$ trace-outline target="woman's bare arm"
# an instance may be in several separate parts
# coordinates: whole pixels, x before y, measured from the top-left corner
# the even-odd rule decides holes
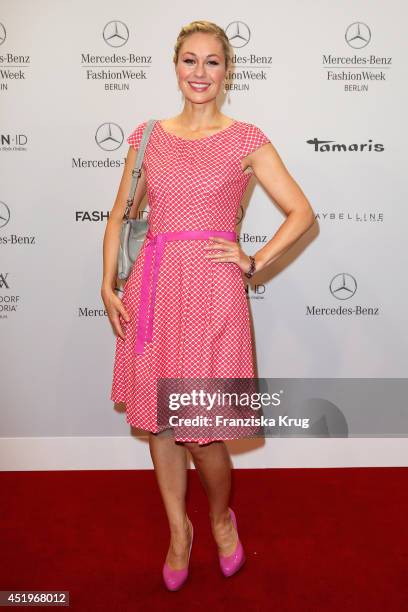
[[[314,223],[314,212],[307,198],[298,184],[288,171],[276,149],[271,143],[267,143],[253,152],[245,158],[246,165],[250,165],[256,177],[265,190],[275,201],[287,217],[273,237],[265,246],[256,252],[255,258],[257,271],[261,270],[279,257],[305,233]]]

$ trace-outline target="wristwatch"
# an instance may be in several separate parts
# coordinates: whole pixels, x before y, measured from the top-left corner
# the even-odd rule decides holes
[[[255,257],[250,255],[249,254],[249,258],[251,262],[251,263],[250,267],[248,271],[244,273],[247,278],[251,278],[255,272],[256,270],[256,264]]]

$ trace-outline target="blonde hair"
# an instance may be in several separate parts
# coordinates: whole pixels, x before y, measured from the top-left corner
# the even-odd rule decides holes
[[[174,49],[173,62],[177,65],[180,49],[185,40],[192,34],[199,32],[208,33],[214,35],[221,43],[225,58],[225,69],[227,70],[232,65],[233,49],[224,30],[219,26],[212,22],[204,20],[197,20],[183,26],[179,33]]]

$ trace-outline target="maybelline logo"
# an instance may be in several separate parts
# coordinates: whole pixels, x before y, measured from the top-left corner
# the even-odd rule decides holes
[[[30,55],[22,55],[9,52],[0,54],[0,91],[7,91],[10,83],[17,81],[24,81],[26,77],[25,68],[30,66]],[[4,44],[6,41],[7,36],[6,29],[3,23],[0,23],[0,46]]]
[[[0,233],[0,245],[13,245],[11,246],[20,245],[28,245],[36,244],[36,236],[26,236],[15,234],[4,234]],[[11,216],[9,208],[4,202],[0,201],[0,231],[8,225]]]
[[[384,222],[384,212],[370,212],[362,211],[364,212],[354,211],[350,212],[336,211],[331,211],[327,212],[324,211],[320,212],[316,212],[315,216],[316,220],[321,221],[348,221],[370,223]]]
[[[266,69],[271,67],[272,63],[272,56],[268,55],[259,55],[253,52],[235,54],[232,59],[233,64],[241,70],[235,70],[229,73],[226,89],[231,90],[248,90],[250,81],[266,81],[268,76]],[[239,21],[233,21],[224,28],[230,43],[233,48],[242,49],[250,42],[251,36],[250,28],[245,22]],[[242,69],[244,67],[248,69]]]
[[[327,315],[331,316],[336,315],[377,316],[381,313],[378,306],[355,304],[350,306],[306,306],[306,315],[317,315],[322,316]],[[331,296],[337,300],[346,301],[354,297],[357,291],[357,282],[355,277],[351,273],[343,272],[335,275],[331,280],[329,284],[329,289]]]
[[[9,273],[4,272],[0,272],[0,291],[6,290],[4,293],[0,293],[0,319],[7,318],[8,314],[17,310],[17,306],[21,296],[10,294],[7,290],[11,289],[10,288],[10,283],[8,279]]]
[[[347,144],[343,143],[339,143],[334,140],[321,140],[316,137],[305,142],[312,145],[315,152],[342,152],[346,151],[357,152],[381,152],[385,150],[385,146],[380,143],[373,144],[372,139],[369,139],[367,143],[353,143]]]
[[[323,67],[330,67],[326,74],[327,80],[334,81],[341,81],[345,82],[344,89],[347,91],[368,91],[370,82],[381,81],[386,81],[387,70],[392,66],[392,57],[383,55],[380,56],[373,53],[369,53],[364,55],[356,54],[344,56],[339,56],[330,54],[323,54]],[[365,49],[371,43],[372,37],[372,33],[368,25],[363,22],[353,22],[347,26],[344,35],[345,44],[350,48],[358,50]],[[364,70],[365,67],[369,69]]]
[[[114,91],[130,90],[130,82],[137,80],[147,80],[147,71],[144,69],[152,66],[152,55],[141,55],[131,52],[120,54],[115,52],[107,54],[81,53],[81,65],[85,70],[85,76],[87,80],[95,81],[102,81],[105,90]],[[107,22],[102,31],[102,38],[106,45],[115,48],[122,47],[128,43],[130,34],[128,26],[124,22],[117,20]]]

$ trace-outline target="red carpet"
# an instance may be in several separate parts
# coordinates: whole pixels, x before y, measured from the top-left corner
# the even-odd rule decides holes
[[[0,590],[65,590],[70,592],[71,610],[100,611],[176,610],[209,611],[228,610],[317,612],[315,611],[408,611],[407,574],[408,570],[407,539],[408,483],[407,468],[348,468],[343,469],[302,469],[234,470],[231,505],[236,511],[240,536],[247,554],[247,563],[234,577],[224,578],[219,570],[215,547],[209,527],[207,502],[195,471],[189,471],[188,511],[196,529],[188,581],[180,592],[167,592],[161,580],[161,569],[169,544],[168,529],[153,471],[2,472]]]

